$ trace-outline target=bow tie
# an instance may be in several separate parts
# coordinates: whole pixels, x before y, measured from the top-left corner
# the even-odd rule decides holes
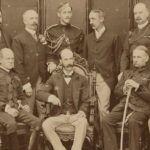
[[[64,74],[64,78],[72,78],[72,75],[68,75]]]

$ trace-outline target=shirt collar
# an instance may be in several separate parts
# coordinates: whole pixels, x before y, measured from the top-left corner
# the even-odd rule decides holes
[[[143,29],[148,23],[148,21],[146,21],[146,22],[140,25],[138,25],[138,29]]]
[[[63,72],[65,75],[69,75],[69,76],[73,74],[74,71],[73,70],[68,74],[63,68]]]
[[[10,71],[11,70],[7,69],[4,67],[0,65],[0,68],[9,73]]]
[[[28,28],[26,27],[25,26],[25,30],[31,34],[31,35],[35,35],[36,33],[36,31]]]
[[[100,30],[100,31],[95,30],[95,34],[97,39],[99,39],[101,37],[105,30],[106,29],[104,25]]]

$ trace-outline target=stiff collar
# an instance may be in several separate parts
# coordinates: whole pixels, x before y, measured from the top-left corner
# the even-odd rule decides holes
[[[35,34],[36,36],[36,31],[34,30],[28,29],[30,28],[25,27],[25,30],[30,33],[30,34],[34,36]]]
[[[100,31],[95,30],[95,35],[97,39],[99,39],[105,31],[106,29],[104,25],[100,30]]]
[[[68,74],[63,68],[63,73],[67,76],[72,76],[74,72],[73,70]]]
[[[0,68],[5,71],[9,73],[10,71],[11,70],[7,69],[4,67],[0,65]]]
[[[138,29],[142,29],[148,25],[146,24],[150,23],[147,21],[146,22],[140,25],[137,25]]]

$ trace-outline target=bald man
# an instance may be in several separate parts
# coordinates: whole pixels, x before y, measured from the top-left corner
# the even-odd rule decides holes
[[[28,10],[24,12],[23,17],[23,21],[25,26],[25,30],[14,38],[13,40],[13,44],[12,45],[15,56],[15,67],[18,74],[21,79],[26,96],[26,98],[28,101],[30,106],[31,112],[34,112],[36,90],[41,82],[44,82],[46,79],[46,62],[45,64],[46,58],[46,54],[45,47],[40,41],[38,35],[37,37],[38,21],[38,15],[36,11],[32,10]],[[42,113],[40,108],[38,104],[38,107],[37,107],[39,115]]]
[[[31,140],[29,145],[28,150],[33,150],[37,141],[36,140],[37,136],[37,132],[40,128],[40,120],[34,116],[30,113],[29,114],[30,109],[25,99],[20,80],[15,71],[13,70],[14,66],[14,56],[13,51],[7,48],[5,48],[0,50],[0,124],[4,126],[6,128],[10,143],[8,143],[10,147],[10,150],[19,150],[19,148],[16,131],[17,127],[16,121],[22,122],[28,125],[29,125],[34,129],[31,135]]]
[[[148,47],[150,47],[150,24],[148,20],[149,16],[149,11],[146,5],[147,4],[141,3],[137,3],[134,7],[133,13],[134,11],[134,17],[135,21],[137,24],[137,29],[136,27],[133,31],[129,32],[129,34],[126,39],[124,45],[124,50],[121,59],[121,68],[120,66],[121,71],[119,72],[122,72],[127,69],[131,68],[133,66],[132,59],[132,52],[134,48],[138,45],[144,45]],[[150,67],[150,62],[149,65]]]
[[[43,123],[42,127],[45,134],[48,140],[52,145],[54,149],[55,150],[66,150],[66,149],[62,144],[58,136],[55,131],[55,129],[59,126],[67,123],[75,127],[75,135],[73,145],[71,149],[72,150],[82,150],[82,145],[84,141],[86,135],[87,123],[87,118],[86,118],[89,107],[88,96],[89,98],[88,83],[87,79],[83,76],[79,75],[78,73],[74,72],[73,67],[74,59],[73,52],[69,49],[65,49],[61,51],[60,56],[60,63],[61,63],[63,67],[62,71],[51,76],[46,83],[46,85],[39,90],[37,94],[37,98],[42,101],[48,102],[58,106],[56,110],[51,110],[56,112],[55,117],[51,117],[45,120]]]

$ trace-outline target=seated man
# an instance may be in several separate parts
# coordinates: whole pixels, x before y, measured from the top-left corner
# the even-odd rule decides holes
[[[12,150],[19,150],[19,148],[16,131],[17,128],[16,121],[22,122],[26,124],[31,126],[33,129],[33,131],[31,135],[31,141],[30,139],[28,150],[29,150],[33,149],[35,145],[37,132],[40,128],[40,124],[41,124],[40,120],[28,112],[30,111],[29,107],[25,102],[24,98],[21,84],[20,80],[13,69],[14,67],[14,56],[13,51],[7,48],[4,48],[0,50],[0,123],[2,126],[3,124],[6,128],[10,143],[8,143],[11,149]]]
[[[142,131],[142,126],[144,123],[148,118],[150,114],[150,70],[147,65],[149,60],[148,48],[144,46],[137,46],[133,51],[132,58],[133,56],[133,68],[130,70],[126,70],[123,74],[115,89],[114,93],[117,99],[120,101],[119,104],[115,106],[111,113],[104,117],[102,121],[104,136],[104,150],[118,150],[117,141],[117,139],[115,133],[115,126],[117,122],[122,121],[124,108],[127,95],[129,88],[132,88],[127,111],[127,115],[131,113],[132,111],[132,115],[128,118],[129,132],[129,150],[140,150],[139,139],[141,135]]]
[[[58,136],[55,131],[55,129],[59,126],[63,124],[69,123],[75,127],[75,133],[74,142],[72,148],[72,150],[81,150],[86,134],[87,125],[87,121],[86,117],[89,105],[88,97],[89,97],[88,87],[88,83],[87,79],[83,76],[80,75],[73,70],[74,59],[73,52],[68,48],[66,48],[61,51],[60,56],[60,63],[62,64],[63,68],[61,72],[53,74],[48,80],[45,86],[41,87],[37,94],[37,99],[51,103],[54,105],[58,105],[58,111],[56,116],[47,118],[43,123],[42,126],[44,132],[47,138],[52,145],[55,150],[66,150],[66,149],[62,144]]]

